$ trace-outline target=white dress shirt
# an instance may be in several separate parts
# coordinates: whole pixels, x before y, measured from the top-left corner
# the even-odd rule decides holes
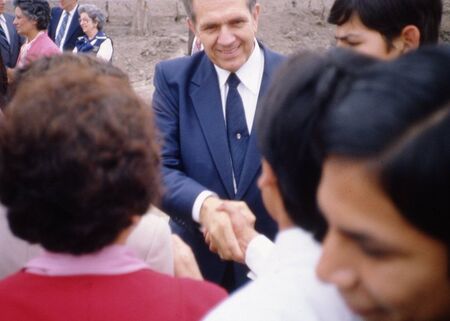
[[[61,51],[63,51],[63,47],[66,40],[67,35],[75,13],[78,9],[78,5],[77,5],[69,12],[69,15],[65,31],[60,43],[59,47]],[[55,33],[55,41],[61,26],[62,22],[67,11],[63,10]]]
[[[236,74],[241,81],[237,88],[243,103],[248,132],[251,133],[255,115],[257,103],[264,70],[264,54],[255,38],[254,44],[255,43],[254,49],[248,60],[243,64]],[[226,101],[228,90],[227,80],[231,72],[214,65],[217,73],[222,105],[222,109],[225,121],[226,121]],[[198,195],[193,205],[192,214],[194,221],[199,222],[200,216],[200,210],[204,200],[208,197],[216,194],[211,191],[205,190]],[[236,184],[234,180],[234,187],[236,193]]]
[[[315,267],[320,256],[321,246],[314,240],[310,234],[299,228],[292,228],[278,233],[273,251],[257,279],[236,292],[206,316],[205,321],[220,321],[224,320],[243,321],[292,321],[296,320],[305,321],[333,321],[360,320],[347,307],[337,291],[333,286],[322,283],[315,274]]]
[[[8,27],[6,23],[6,19],[3,14],[0,14],[0,23],[3,29],[8,42],[9,43],[11,43]]]

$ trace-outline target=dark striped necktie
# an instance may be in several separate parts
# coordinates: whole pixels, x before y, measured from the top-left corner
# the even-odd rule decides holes
[[[4,43],[4,46],[7,47],[8,51],[10,50],[10,45],[4,29],[3,28],[1,24],[0,25],[0,37],[3,41],[1,42]]]
[[[235,73],[231,73],[227,81],[228,87],[228,92],[226,102],[226,118],[228,142],[231,156],[236,186],[239,186],[239,183],[241,175],[249,138],[249,132],[247,126],[243,103],[237,88],[240,82],[239,78],[237,77]]]
[[[66,11],[64,11],[63,14],[64,15],[60,28],[56,37],[55,42],[58,47],[60,47],[62,39],[63,39],[67,26],[69,15],[70,14]]]

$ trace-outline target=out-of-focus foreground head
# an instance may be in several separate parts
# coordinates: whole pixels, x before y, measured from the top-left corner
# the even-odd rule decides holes
[[[32,80],[38,80],[45,74],[50,73],[54,73],[61,70],[70,65],[74,68],[87,69],[91,69],[95,74],[109,76],[125,81],[123,82],[129,82],[128,75],[118,68],[110,64],[101,63],[95,56],[89,55],[77,55],[70,53],[65,53],[54,57],[44,57],[36,61],[32,65],[27,65],[22,68],[15,69],[14,74],[14,82],[9,86],[10,96],[12,98],[20,85]]]
[[[354,82],[350,93],[336,108],[330,109],[321,131],[325,161],[318,194],[319,204],[329,226],[317,272],[321,278],[336,285],[350,307],[367,320],[400,320],[433,321],[450,320],[450,290],[449,257],[450,239],[448,217],[450,210],[450,92],[447,87],[450,82],[450,47],[423,48],[388,63],[378,63],[366,69]]]
[[[134,92],[126,79],[110,65],[99,61],[92,65],[93,60],[84,56],[62,57],[56,56],[33,63],[28,69],[30,75],[36,75],[43,65],[49,68],[37,78],[33,76],[22,80],[12,101],[6,110],[4,123],[0,130],[0,200],[6,207],[10,228],[15,235],[31,243],[39,243],[49,251],[77,254],[94,252],[115,241],[121,231],[131,225],[133,216],[145,214],[151,203],[156,201],[159,194],[158,163],[158,149],[155,143],[151,113],[148,108]]]
[[[320,55],[310,52],[299,53],[291,56],[278,72],[260,108],[257,119],[257,132],[261,153],[275,175],[284,206],[291,220],[297,225],[313,233],[317,239],[321,239],[325,233],[326,227],[325,221],[318,211],[316,200],[316,193],[320,178],[322,162],[318,132],[321,125],[320,119],[325,112],[334,106],[347,94],[354,77],[365,67],[376,62],[365,56],[361,56],[349,50],[336,48],[325,55]],[[263,199],[269,212],[275,212],[270,206],[274,203],[272,199],[274,193],[268,193],[262,188]]]
[[[331,9],[328,22],[337,26],[335,34],[338,46],[348,47],[369,55],[382,59],[391,59],[423,45],[437,43],[439,38],[439,32],[443,8],[442,0],[336,0]]]

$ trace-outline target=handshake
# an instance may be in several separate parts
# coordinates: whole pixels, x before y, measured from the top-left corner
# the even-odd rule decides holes
[[[216,253],[224,260],[231,260],[245,264],[245,255],[247,247],[251,240],[258,235],[254,227],[255,221],[255,217],[248,207],[245,202],[239,201],[234,201],[222,200],[216,197],[209,197],[203,202],[200,213],[200,221],[205,241],[208,245],[210,250]]]
[[[248,207],[245,202],[224,200],[214,197],[209,197],[203,202],[200,214],[200,220],[205,241],[208,245],[210,250],[218,254],[224,260],[232,260],[241,263],[245,263],[245,255],[248,245],[259,233],[254,229],[255,217]],[[201,280],[203,278],[192,251],[190,247],[181,240],[177,235],[173,235],[172,242],[174,261],[175,276],[182,277],[187,277]]]

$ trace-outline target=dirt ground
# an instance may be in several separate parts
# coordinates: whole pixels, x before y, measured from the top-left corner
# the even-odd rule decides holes
[[[146,36],[130,36],[131,18],[129,14],[132,10],[128,4],[124,11],[111,13],[110,21],[104,29],[114,42],[115,51],[113,63],[128,72],[135,89],[149,102],[153,90],[152,86],[154,65],[159,61],[187,54],[187,28],[184,18],[177,19],[173,17],[157,16],[150,16],[150,34]],[[326,23],[327,10],[302,8],[265,12],[263,7],[259,25],[258,38],[264,42],[271,49],[288,54],[300,49],[306,49],[322,51],[332,45],[332,38],[333,27]],[[450,0],[445,0],[445,13],[443,21],[443,40],[450,42]]]
[[[105,29],[114,41],[115,52],[113,62],[128,73],[137,91],[146,98],[151,97],[154,65],[159,61],[170,58],[185,55],[187,50],[187,27],[184,19],[177,21],[172,17],[151,17],[151,35],[144,37],[129,35],[130,23],[117,18],[111,17],[110,22]],[[321,17],[319,12],[312,12],[308,13],[300,12],[273,16],[263,15],[260,22],[258,36],[269,48],[287,54],[291,53],[299,48],[304,48],[322,50],[330,45],[332,30]]]

